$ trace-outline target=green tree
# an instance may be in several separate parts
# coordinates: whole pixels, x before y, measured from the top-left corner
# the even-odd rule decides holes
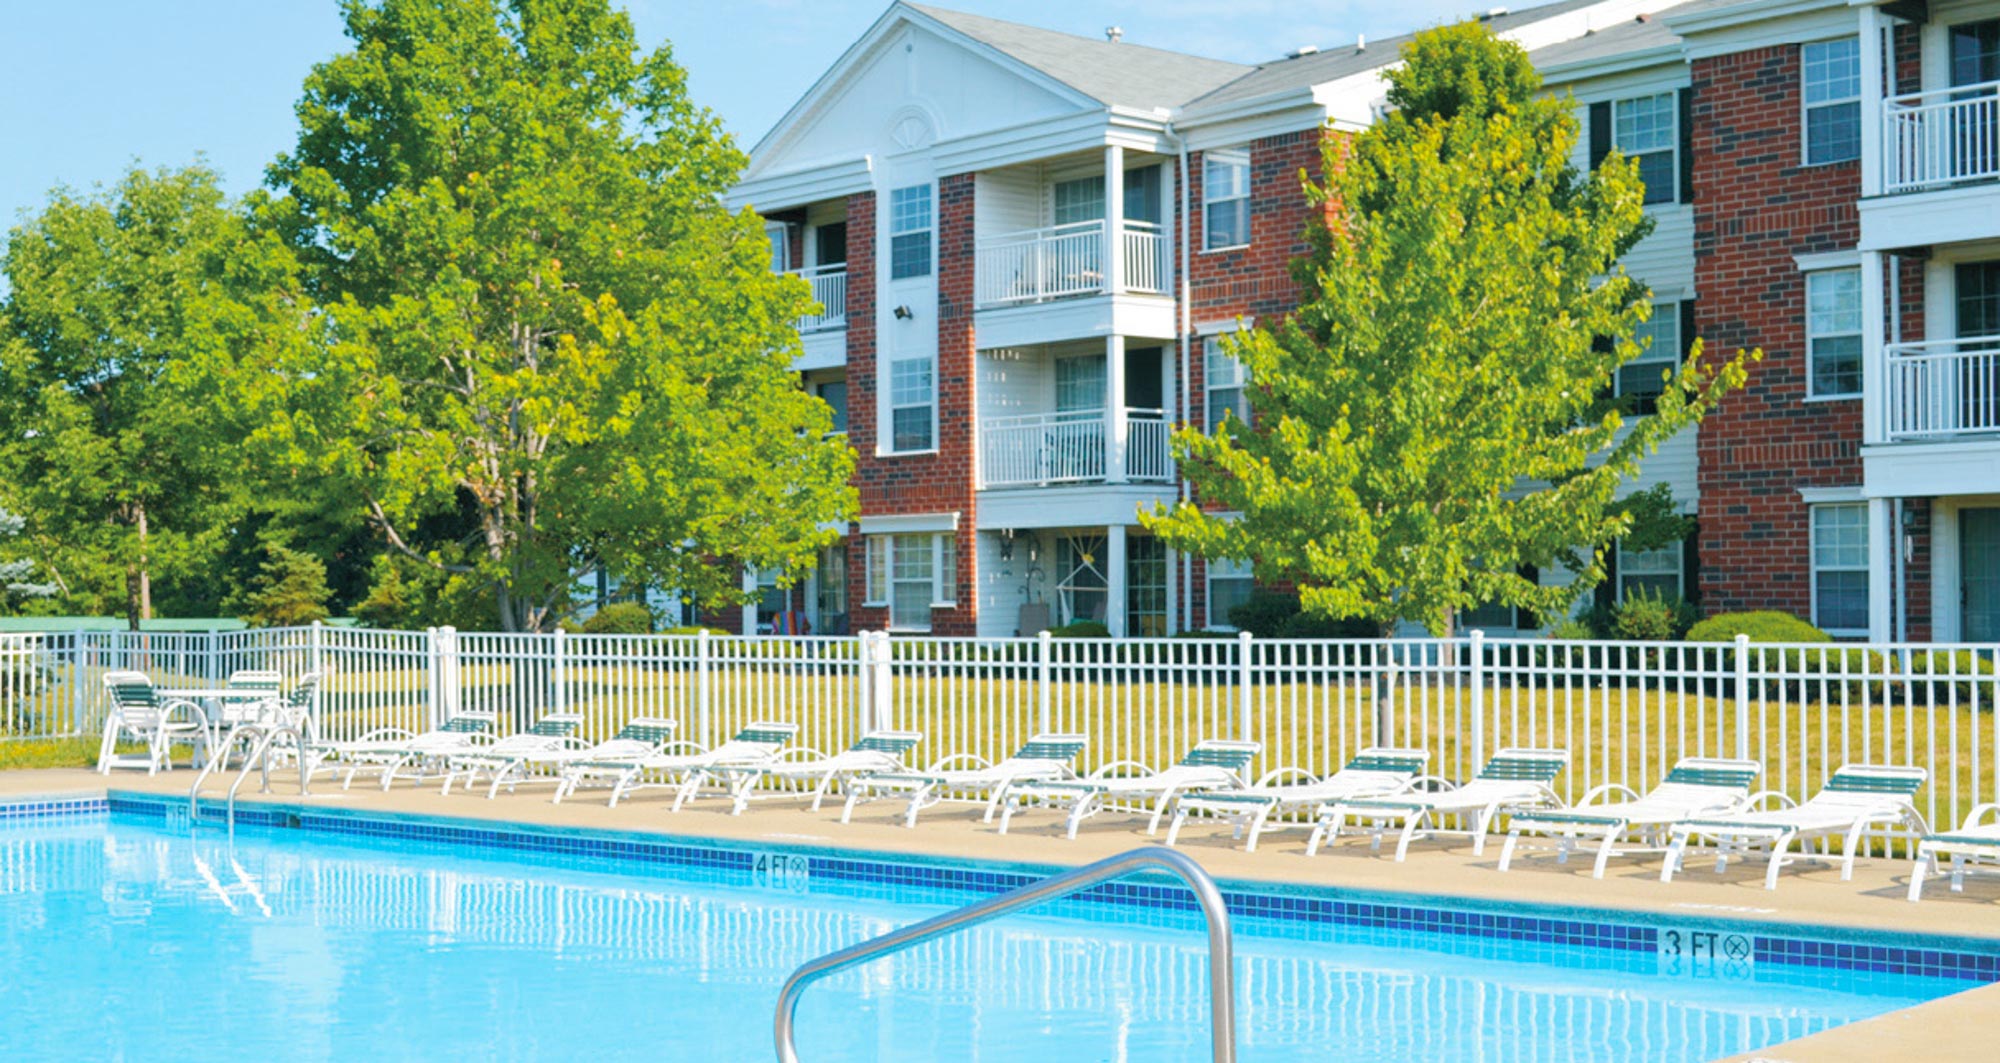
[[[831,413],[788,372],[799,346],[793,321],[812,304],[803,283],[770,273],[768,246],[755,216],[720,205],[744,161],[710,113],[688,101],[684,74],[665,47],[641,54],[628,19],[599,0],[349,0],[344,19],[355,49],[314,68],[297,109],[302,127],[296,150],[274,163],[259,218],[290,235],[325,313],[313,343],[277,336],[266,372],[242,374],[244,404],[257,410],[274,469],[321,478],[360,504],[394,550],[410,561],[469,578],[488,592],[503,630],[550,630],[572,610],[576,573],[600,565],[622,583],[675,587],[721,603],[742,597],[737,564],[801,572],[831,536],[820,524],[853,514],[852,452],[827,436]],[[425,518],[467,509],[475,520],[469,550],[419,535]]]
[[[1250,370],[1254,429],[1231,417],[1207,435],[1183,431],[1176,452],[1205,505],[1242,514],[1233,520],[1187,504],[1142,515],[1142,521],[1176,549],[1255,561],[1259,577],[1291,580],[1311,613],[1372,619],[1386,630],[1407,619],[1442,635],[1469,606],[1491,601],[1552,615],[1604,576],[1604,552],[1632,523],[1614,495],[1660,442],[1692,425],[1744,376],[1745,355],[1711,365],[1697,353],[1673,373],[1651,416],[1627,419],[1607,396],[1616,370],[1641,352],[1629,337],[1650,311],[1645,294],[1616,263],[1648,230],[1635,164],[1614,155],[1587,176],[1569,164],[1578,134],[1570,101],[1545,97],[1525,51],[1471,23],[1420,33],[1389,75],[1392,113],[1360,135],[1327,141],[1321,182],[1308,181],[1311,252],[1293,267],[1304,294],[1298,312],[1276,328],[1241,332],[1227,347]],[[1576,585],[1544,588],[1518,574],[1572,552],[1583,560]]]
[[[60,588],[58,583],[33,583],[38,565],[32,558],[17,558],[13,560],[0,560],[0,611],[11,611],[22,600],[48,598],[54,596]],[[25,523],[22,518],[0,507],[0,545],[19,536]]]
[[[210,171],[198,166],[150,173],[136,169],[107,194],[83,197],[59,190],[46,208],[10,233],[3,262],[9,290],[0,310],[0,461],[30,532],[78,601],[119,609],[133,626],[153,612],[155,580],[199,574],[218,549],[241,502],[225,441],[234,433],[189,368],[201,358],[225,350],[241,335],[246,306],[237,296],[236,285],[256,256],[244,254],[243,229]]]
[[[241,619],[252,626],[263,627],[305,626],[330,616],[326,603],[333,593],[328,585],[326,566],[314,555],[274,542],[266,545],[266,558],[253,585],[240,599]]]

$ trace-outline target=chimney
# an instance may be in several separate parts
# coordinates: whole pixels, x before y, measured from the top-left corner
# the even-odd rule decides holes
[[[1114,25],[1107,27],[1104,32],[1108,42],[1115,44],[1121,41],[1123,34],[1122,27]]]

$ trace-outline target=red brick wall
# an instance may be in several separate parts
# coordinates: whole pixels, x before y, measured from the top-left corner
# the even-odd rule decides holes
[[[938,433],[936,454],[885,457],[876,453],[878,406],[875,340],[874,197],[860,195],[849,199],[848,362],[850,436],[859,451],[855,479],[864,516],[958,511],[961,526],[956,540],[958,607],[932,611],[932,633],[943,635],[975,635],[977,598],[973,462],[976,374],[973,323],[974,245],[974,177],[968,174],[942,178],[937,189],[936,241],[938,360]],[[859,539],[850,544],[849,583],[851,630],[885,629],[889,620],[887,608],[865,606],[865,548]]]
[[[1860,484],[1861,401],[1805,402],[1807,365],[1804,347],[1805,281],[1792,256],[1853,248],[1858,236],[1859,163],[1802,166],[1799,48],[1786,45],[1693,61],[1695,250],[1700,333],[1715,356],[1762,347],[1765,360],[1751,367],[1747,388],[1728,397],[1700,428],[1700,594],[1708,613],[1769,607],[1808,616],[1811,602],[1808,512],[1797,491],[1801,486],[1851,486]]]

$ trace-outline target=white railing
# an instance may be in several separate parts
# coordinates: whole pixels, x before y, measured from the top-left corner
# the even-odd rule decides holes
[[[1958,182],[2000,177],[2000,82],[1985,82],[1971,85],[1891,97],[1882,101],[1884,188],[1890,193],[1917,190]]]
[[[1164,766],[1202,738],[1244,738],[1264,744],[1254,775],[1285,764],[1323,775],[1369,744],[1429,749],[1436,774],[1463,779],[1502,746],[1561,746],[1573,757],[1556,788],[1568,800],[1607,782],[1648,789],[1682,756],[1752,756],[1765,766],[1759,786],[1803,799],[1847,762],[1914,764],[1931,772],[1916,805],[1933,824],[1955,824],[1976,803],[2000,798],[2000,686],[1993,667],[2000,645],[1767,645],[1465,638],[1400,640],[1135,639],[807,637],[533,635],[359,630],[317,626],[230,634],[68,633],[8,637],[1,653],[0,732],[10,738],[95,736],[106,719],[101,677],[107,669],[142,669],[162,684],[213,685],[235,668],[274,667],[292,678],[314,669],[327,675],[317,712],[322,735],[343,740],[378,726],[428,727],[462,709],[497,711],[503,733],[558,709],[583,714],[586,737],[604,737],[638,714],[676,718],[685,738],[711,744],[754,719],[797,721],[800,745],[837,750],[870,728],[907,727],[926,736],[912,759],[923,764],[956,752],[998,759],[1038,731],[1078,731],[1091,737],[1080,769],[1128,759]]]
[[[980,425],[982,488],[1034,486],[1107,480],[1106,417],[1101,410],[1021,415],[983,420]],[[1127,409],[1126,478],[1145,481],[1171,481],[1175,472],[1169,445],[1170,428],[1161,409]]]
[[[1102,219],[978,239],[975,262],[975,304],[981,308],[1007,306],[1106,292],[1106,226]],[[1124,228],[1125,290],[1163,295],[1167,290],[1166,236],[1159,225],[1129,221]]]
[[[1884,369],[1886,377],[1885,426],[1889,439],[1911,439],[2000,432],[2000,335],[1885,345]]]
[[[798,276],[809,282],[814,300],[821,305],[820,313],[804,315],[797,322],[797,328],[802,332],[846,329],[847,270],[844,263],[788,271],[791,275]]]
[[[1032,414],[988,419],[981,422],[981,482],[984,487],[1043,485],[1103,480],[1106,474],[1106,421],[1103,411],[1088,410],[1062,413]]]

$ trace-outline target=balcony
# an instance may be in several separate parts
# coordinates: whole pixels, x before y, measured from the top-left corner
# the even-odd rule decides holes
[[[805,315],[798,319],[797,326],[801,333],[810,333],[841,330],[847,328],[846,311],[847,272],[845,263],[832,264],[789,271],[790,275],[801,277],[810,284],[813,298],[822,307],[819,313]]]
[[[1935,441],[2000,432],[2000,336],[1981,337],[1885,345],[1884,362],[1886,375],[1885,432],[1890,441]]]
[[[1012,307],[1074,297],[1126,293],[1165,295],[1168,289],[1167,238],[1159,225],[1128,221],[1121,227],[1123,275],[1119,283],[1107,283],[1107,263],[1111,256],[1105,221],[1098,220],[1024,231],[980,240],[976,252],[975,306],[979,309]]]
[[[1117,468],[1117,454],[1105,444],[1111,435],[1107,414],[1100,410],[1019,415],[983,420],[980,425],[981,488],[1021,488],[1115,481],[1138,482],[1170,482],[1175,472],[1169,445],[1170,429],[1163,410],[1128,408],[1124,411],[1125,438],[1121,476],[1108,474]]]
[[[1891,97],[1883,100],[1883,189],[1887,193],[1919,192],[1967,182],[2000,179],[2000,81]]]

